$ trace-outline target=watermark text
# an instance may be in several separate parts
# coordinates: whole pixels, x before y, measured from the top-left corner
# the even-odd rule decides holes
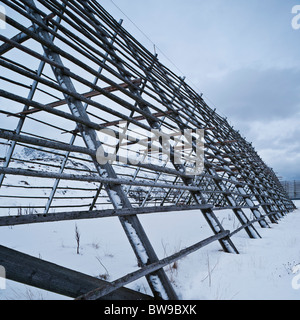
[[[172,130],[162,130],[154,129],[150,131],[144,130],[133,130],[127,128],[127,122],[120,122],[118,125],[118,131],[107,128],[100,130],[98,134],[98,138],[102,145],[97,150],[96,156],[97,160],[100,165],[119,163],[130,165],[138,165],[139,163],[160,166],[165,166],[170,163],[178,167],[178,170],[183,170],[186,175],[198,175],[202,173],[204,168],[204,130],[198,129]]]
[[[295,30],[299,30],[300,28],[300,5],[295,5],[292,9],[292,13],[294,16],[292,20],[292,28]]]

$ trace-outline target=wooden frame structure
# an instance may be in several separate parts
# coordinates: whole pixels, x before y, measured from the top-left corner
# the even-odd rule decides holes
[[[260,238],[256,223],[264,229],[295,209],[272,169],[265,164],[251,145],[204,101],[185,81],[159,62],[158,57],[147,50],[115,20],[104,9],[97,0],[1,0],[14,14],[6,17],[6,23],[17,34],[10,39],[0,34],[0,53],[1,79],[4,85],[0,89],[1,104],[0,115],[8,119],[8,126],[0,129],[0,144],[4,146],[0,171],[0,199],[8,199],[12,193],[21,202],[14,206],[0,204],[0,226],[70,220],[118,217],[141,267],[138,271],[110,283],[81,274],[0,246],[0,264],[6,268],[9,279],[80,299],[179,299],[163,268],[167,265],[217,240],[225,252],[239,253],[231,238],[237,232],[245,230],[250,238]],[[104,148],[97,131],[108,128],[120,133],[120,121],[125,122],[131,136],[152,131],[198,129],[204,130],[204,171],[195,177],[187,174],[185,164],[177,164],[172,157],[166,158],[164,163],[159,165],[140,162],[133,164],[108,163],[101,166],[96,157],[97,150]],[[138,217],[142,214],[192,210],[200,210],[212,231],[212,236],[163,260],[159,260]],[[240,228],[226,232],[215,213],[219,209],[231,209],[240,223]],[[145,276],[153,293],[152,297],[124,288],[124,285]],[[65,181],[76,181],[71,197],[60,197],[61,191],[68,192]],[[19,186],[12,177],[34,178],[35,184]],[[116,149],[119,156],[127,136],[119,134]],[[29,202],[35,213],[28,215],[18,215],[18,210],[28,207]],[[42,159],[24,157],[24,151],[42,154]],[[31,189],[43,191],[43,195],[31,195]],[[246,216],[244,209],[252,210],[253,220]],[[20,263],[26,266],[21,273],[17,270]],[[170,146],[172,153],[176,152],[176,146]],[[191,152],[196,152],[192,143]],[[20,187],[24,192],[19,197]],[[35,273],[36,277],[28,276]]]

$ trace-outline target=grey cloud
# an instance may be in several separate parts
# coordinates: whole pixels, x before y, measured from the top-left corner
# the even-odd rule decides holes
[[[277,172],[285,179],[300,179],[300,89],[300,69],[277,69],[279,68],[265,69],[243,68],[225,74],[219,77],[212,78],[205,84],[207,95],[215,102],[218,112],[226,115],[229,121],[249,141],[253,142],[254,146],[265,162]]]
[[[212,97],[220,111],[232,119],[240,120],[255,121],[278,119],[290,117],[300,110],[300,70],[288,69],[274,69],[260,70],[248,68],[233,71],[218,79],[212,79],[207,82],[205,86],[210,97]]]

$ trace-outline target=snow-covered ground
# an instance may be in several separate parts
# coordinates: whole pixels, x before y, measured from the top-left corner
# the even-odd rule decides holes
[[[166,271],[175,287],[181,299],[187,300],[218,299],[300,299],[300,290],[296,290],[298,282],[300,288],[300,272],[295,269],[300,263],[300,209],[283,218],[278,225],[271,225],[271,229],[262,229],[256,226],[263,239],[253,240],[249,239],[246,233],[242,232],[232,238],[241,255],[227,254],[221,251],[219,243],[214,243],[181,260],[177,264],[167,267]],[[53,223],[7,227],[1,227],[0,238],[0,244],[61,265],[98,277],[106,278],[111,281],[137,269],[137,262],[119,222],[117,218]],[[192,212],[157,214],[140,216],[141,221],[160,259],[212,235],[199,210]],[[0,299],[67,299],[67,298],[20,284],[6,280],[6,290],[0,290]],[[238,227],[232,211],[224,211],[219,213],[220,219],[226,228]],[[145,278],[133,283],[128,287],[145,292],[150,293]],[[75,228],[76,224],[80,234],[80,254],[76,254]],[[300,201],[295,203],[300,207]],[[294,289],[291,283],[294,279]]]
[[[256,240],[250,240],[245,234],[241,234],[234,237],[234,242],[240,251],[240,255],[231,255],[218,252],[216,246],[207,249],[185,259],[180,264],[180,268],[183,272],[178,281],[184,299],[204,299],[263,300],[300,300],[300,267],[297,272],[297,266],[300,266],[300,209],[286,216],[278,225],[271,225],[271,229],[258,229],[262,239]],[[201,261],[199,270],[196,266],[197,261]],[[300,201],[297,201],[295,205],[300,206]]]

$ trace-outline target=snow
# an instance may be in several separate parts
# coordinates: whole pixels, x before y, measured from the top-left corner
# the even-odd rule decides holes
[[[240,232],[231,239],[240,252],[239,255],[224,253],[217,241],[191,255],[164,269],[181,299],[186,300],[227,300],[231,299],[264,300],[282,300],[289,299],[296,300],[300,299],[300,235],[299,231],[300,223],[300,209],[281,218],[280,224],[270,224],[271,228],[261,229],[257,223],[255,226],[263,239],[250,239],[245,232]],[[86,220],[7,227],[1,227],[0,244],[45,260],[100,278],[105,276],[107,281],[113,281],[139,268],[137,260],[117,217],[104,219]],[[141,215],[139,218],[159,258],[159,260],[212,235],[211,231],[199,210],[194,211],[146,215]],[[69,299],[62,296],[6,280],[6,290],[0,290],[0,299],[4,300],[21,299]],[[238,226],[238,222],[232,211],[228,210],[216,212],[225,229],[235,230]],[[151,294],[150,290],[145,277],[129,285],[130,288]],[[76,254],[75,225],[77,225],[80,235],[80,254]],[[300,207],[300,200],[296,204]]]
[[[215,245],[201,251],[183,260],[180,264],[180,270],[185,270],[185,274],[178,277],[178,286],[181,290],[183,299],[203,299],[266,300],[296,300],[300,299],[300,291],[293,288],[292,283],[299,279],[300,268],[298,269],[300,262],[300,235],[299,231],[300,221],[300,209],[284,217],[278,225],[271,225],[271,229],[258,229],[263,239],[252,240],[241,234],[233,238],[234,243],[238,248],[241,254],[237,255],[219,253]],[[194,268],[199,261],[203,268]],[[296,203],[300,206],[300,200]]]
[[[248,199],[250,198],[245,198],[245,200],[248,206],[253,206],[253,204],[252,200]]]
[[[154,275],[151,275],[150,277],[152,285],[154,286],[155,290],[156,290],[161,293],[161,295],[162,299],[167,300],[168,298],[168,296],[158,276]]]
[[[112,190],[108,191],[110,192],[110,194],[112,201],[116,207],[118,209],[122,209],[122,202],[119,196],[116,191]]]
[[[143,264],[147,264],[149,259],[149,258],[144,247],[143,248],[142,242],[137,234],[135,230],[129,222],[125,222],[125,224],[129,234],[130,234],[132,242],[135,244],[135,249],[137,250],[139,257],[141,260]]]

